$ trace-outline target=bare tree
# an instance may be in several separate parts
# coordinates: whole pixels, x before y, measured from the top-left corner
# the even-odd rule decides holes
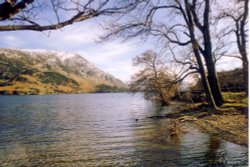
[[[133,5],[127,2],[107,0],[44,0],[0,0],[0,31],[8,31],[27,30],[42,31],[51,30],[55,30],[75,23],[80,22],[103,15],[110,15],[114,13],[118,13],[123,12],[130,10]],[[118,3],[121,7],[118,7]]]
[[[216,68],[215,70],[215,65],[212,52],[212,43],[210,29],[210,18],[211,4],[210,0],[206,0],[202,3],[195,0],[192,1],[192,4],[187,1],[189,0],[185,0],[188,6],[186,11],[191,10],[192,18],[195,25],[202,35],[203,39],[201,44],[200,42],[198,45],[200,53],[202,54],[205,61],[208,75],[208,80],[216,105],[222,105],[224,101],[221,92],[220,86],[217,77]],[[196,9],[199,7],[204,7],[203,12],[201,12],[200,20],[199,18],[199,10],[201,9]]]
[[[171,99],[175,94],[178,86],[178,84],[173,82],[176,80],[174,76],[167,73],[166,66],[164,62],[160,56],[155,53],[151,51],[147,51],[140,56],[135,57],[133,60],[133,65],[139,67],[140,71],[137,73],[133,75],[132,80],[130,84],[130,89],[133,91],[140,91],[144,92],[145,96],[151,98],[153,97],[161,102],[162,105],[167,105]]]
[[[199,73],[199,67],[197,63],[196,62],[195,57],[193,54],[192,48],[189,47],[185,49],[179,50],[175,51],[175,48],[172,48],[170,44],[168,47],[169,51],[168,54],[173,56],[173,62],[171,66],[176,66],[176,67],[173,72],[175,74],[176,78],[175,83],[180,83],[184,80],[191,75]],[[172,69],[173,71],[173,68]]]
[[[106,37],[108,39],[115,37],[123,37],[127,38],[152,35],[161,39],[165,39],[165,43],[169,43],[177,45],[181,50],[181,47],[191,46],[199,68],[199,72],[203,81],[203,86],[207,96],[211,108],[216,108],[216,105],[222,105],[223,99],[217,77],[212,51],[212,42],[210,34],[210,12],[212,9],[210,0],[194,0],[190,1],[188,0],[180,1],[176,0],[166,1],[153,1],[143,0],[143,3],[133,9],[136,9],[128,12],[126,18],[116,24],[111,24],[111,28]],[[203,57],[206,65],[206,69],[204,68],[203,61]]]
[[[226,6],[226,7],[222,5],[220,7],[221,13],[218,17],[219,21],[226,21],[230,23],[235,26],[229,26],[225,28],[223,33],[222,35],[223,37],[227,37],[229,35],[234,34],[236,40],[238,51],[241,55],[226,55],[228,56],[238,58],[242,61],[242,67],[244,76],[245,88],[245,95],[248,96],[248,67],[247,47],[248,39],[248,14],[249,10],[248,8],[249,0],[231,0],[232,5]]]

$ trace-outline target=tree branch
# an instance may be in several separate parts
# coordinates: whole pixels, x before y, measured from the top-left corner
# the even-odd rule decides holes
[[[152,35],[158,36],[160,35],[166,37],[169,41],[169,42],[180,45],[181,46],[185,46],[190,44],[191,42],[190,40],[183,42],[179,41],[178,37],[176,40],[175,40],[171,38],[170,38],[168,34],[169,34],[169,32],[165,33],[157,29],[151,29],[150,31]],[[173,32],[170,33],[174,34],[175,38],[176,37],[178,36]]]
[[[74,23],[79,22],[95,17],[99,15],[100,13],[94,10],[93,10],[88,13],[87,14],[82,12],[80,12],[74,16],[70,19],[66,21],[57,23],[57,24],[46,25],[44,26],[36,24],[38,23],[31,25],[12,25],[0,26],[0,31],[9,31],[26,30],[43,31],[50,30],[54,30],[59,29],[68,25],[70,25]]]
[[[183,74],[182,76],[178,77],[174,82],[174,83],[179,83],[181,82],[190,75],[192,74],[198,73],[198,71],[191,71],[187,73],[185,75]],[[184,76],[183,75],[184,75]]]
[[[18,13],[24,9],[30,4],[34,2],[34,0],[23,0],[17,3],[16,4],[16,0],[11,0],[11,1],[6,0],[4,3],[0,4],[0,21],[6,20],[10,18]]]
[[[203,31],[204,28],[200,22],[196,13],[196,1],[198,0],[193,0],[192,6],[191,4],[189,4],[191,12],[193,16],[193,20],[195,24],[199,29],[201,31]]]

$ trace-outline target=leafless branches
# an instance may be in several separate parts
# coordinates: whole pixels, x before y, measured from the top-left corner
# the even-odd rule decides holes
[[[140,68],[140,71],[133,76],[132,81],[130,85],[131,90],[143,91],[147,97],[157,96],[156,97],[163,103],[161,104],[168,103],[170,99],[173,95],[174,95],[176,90],[177,90],[178,84],[174,83],[175,79],[175,77],[169,73],[167,69],[166,68],[166,64],[159,55],[151,51],[147,51],[140,56],[135,57],[134,61],[134,65]]]
[[[1,22],[0,27],[0,31],[6,31],[29,30],[39,31],[54,30],[59,29],[66,26],[70,25],[74,23],[80,22],[103,15],[111,15],[115,13],[123,13],[128,10],[135,6],[133,4],[120,1],[108,0],[50,0],[24,0],[20,1],[12,0],[6,0],[0,4],[0,20]]]
[[[238,49],[239,55],[227,55],[227,56],[241,59],[244,76],[245,86],[246,87],[245,92],[246,96],[248,96],[248,65],[247,49],[248,37],[248,24],[247,26],[248,20],[248,16],[249,10],[248,8],[249,0],[246,0],[242,1],[237,1],[236,7],[232,8],[226,8],[222,6],[221,6],[220,10],[220,14],[217,19],[220,21],[225,21],[225,20],[229,21],[233,21],[231,24],[235,26],[230,26],[226,28],[227,31],[223,34],[222,38],[227,36],[230,35],[234,34],[236,40],[236,44]]]

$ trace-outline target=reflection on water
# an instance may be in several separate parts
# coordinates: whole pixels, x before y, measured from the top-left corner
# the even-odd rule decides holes
[[[215,165],[219,166],[242,166],[247,165],[248,157],[248,151],[246,147],[241,146],[228,142],[222,141],[215,137],[199,132],[197,129],[189,128],[188,132],[180,137],[169,138],[166,134],[166,128],[169,124],[169,120],[154,120],[145,118],[154,115],[160,115],[171,111],[175,108],[167,107],[162,108],[151,102],[143,99],[142,95],[133,95],[122,93],[115,94],[100,94],[66,95],[26,96],[0,96],[0,162],[1,166],[193,166],[211,166]]]

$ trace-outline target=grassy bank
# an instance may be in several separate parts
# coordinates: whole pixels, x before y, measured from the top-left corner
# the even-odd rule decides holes
[[[220,109],[218,113],[210,116],[207,116],[196,121],[196,125],[202,129],[203,130],[209,133],[220,137],[226,140],[239,144],[244,145],[248,145],[248,98],[244,97],[244,93],[239,92],[241,93],[223,93],[223,96],[226,102]]]
[[[203,103],[187,104],[183,105],[181,110],[163,116],[163,118],[170,118],[174,119],[181,124],[187,122],[191,122],[195,125],[202,131],[216,136],[228,141],[230,141],[238,144],[248,146],[248,98],[244,97],[244,93],[223,93],[224,98],[226,102],[217,112],[211,115],[208,114],[208,109],[207,105]]]

